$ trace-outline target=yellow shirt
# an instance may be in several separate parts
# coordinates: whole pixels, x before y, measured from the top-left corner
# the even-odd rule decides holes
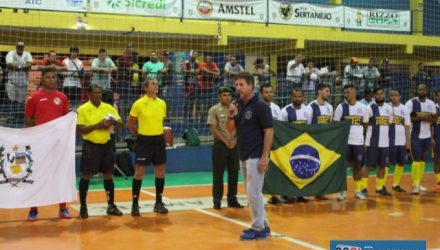
[[[138,134],[141,135],[148,136],[163,135],[163,122],[166,117],[166,103],[161,99],[157,97],[154,100],[146,95],[137,100],[133,105],[130,112],[130,116],[136,117],[138,120]]]
[[[133,73],[132,79],[131,82],[131,87],[138,87],[139,83],[139,73]],[[132,69],[137,70],[139,70],[139,65],[135,63],[134,63],[132,67]]]
[[[93,125],[103,120],[105,116],[110,114],[114,116],[117,121],[121,121],[121,119],[114,107],[108,104],[103,102],[97,107],[96,107],[89,101],[81,105],[77,110],[78,115],[77,121],[77,125],[81,125],[86,126]],[[110,130],[99,129],[93,131],[90,133],[83,135],[83,139],[98,144],[103,144],[107,143],[110,139]]]

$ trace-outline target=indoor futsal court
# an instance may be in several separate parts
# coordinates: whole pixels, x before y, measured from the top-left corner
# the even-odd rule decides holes
[[[238,236],[242,230],[249,227],[250,221],[248,206],[241,210],[223,208],[219,211],[212,209],[210,177],[199,173],[193,185],[187,177],[184,182],[178,180],[180,174],[171,174],[169,188],[165,191],[166,201],[170,210],[169,215],[152,214],[152,205],[154,198],[154,187],[144,186],[141,193],[141,218],[130,217],[131,192],[129,188],[118,189],[116,193],[116,202],[124,212],[124,217],[111,217],[105,215],[105,197],[98,179],[89,195],[89,207],[93,207],[93,215],[87,220],[78,219],[62,220],[54,216],[57,212],[57,206],[44,207],[40,211],[40,220],[33,223],[26,222],[27,209],[1,210],[0,239],[2,249],[90,249],[140,249],[144,248],[161,249],[223,249],[227,247],[233,249],[329,249],[331,240],[385,240],[394,239],[415,240],[426,239],[428,249],[438,249],[440,245],[438,208],[440,201],[431,184],[432,174],[426,174],[424,184],[430,190],[418,196],[407,194],[395,195],[389,198],[377,197],[373,194],[366,200],[357,200],[353,198],[353,192],[348,192],[348,198],[340,203],[332,195],[328,201],[314,201],[312,197],[309,202],[303,203],[276,205],[265,205],[273,235],[268,240],[254,241],[240,241]],[[246,204],[243,185],[239,184],[240,201]],[[410,183],[409,175],[404,175],[401,186],[407,187]],[[72,215],[78,216],[78,203],[72,203]],[[348,184],[353,184],[350,177]],[[146,183],[151,186],[151,180]]]
[[[194,249],[243,250],[254,249],[409,250],[440,250],[440,0],[67,0],[0,0],[0,250],[41,249],[71,250]]]

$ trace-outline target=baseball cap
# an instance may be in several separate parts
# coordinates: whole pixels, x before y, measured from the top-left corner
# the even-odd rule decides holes
[[[219,94],[221,94],[225,92],[228,92],[232,94],[233,92],[233,91],[230,87],[226,86],[222,86],[220,87],[219,88]]]
[[[351,60],[351,62],[356,62],[356,63],[360,61],[359,58],[355,57],[352,57]]]

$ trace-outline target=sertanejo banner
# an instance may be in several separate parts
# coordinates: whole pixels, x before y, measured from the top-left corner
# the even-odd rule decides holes
[[[19,129],[0,127],[0,208],[24,208],[54,204],[64,202],[76,201],[75,149],[76,113],[72,112],[67,115],[38,126],[23,129]]]

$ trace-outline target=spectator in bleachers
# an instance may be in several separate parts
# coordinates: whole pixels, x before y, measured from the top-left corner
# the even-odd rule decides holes
[[[328,65],[326,65],[320,69],[319,72],[320,81],[318,81],[322,84],[326,84],[330,85],[332,89],[335,87],[335,83],[338,79],[337,77],[338,75],[335,69],[334,70],[334,66]]]
[[[296,88],[300,88],[301,86],[300,85],[302,81],[303,77],[306,72],[306,69],[305,69],[303,64],[302,63],[305,59],[303,55],[299,54],[295,57],[295,59],[294,60],[290,60],[287,65],[287,68],[286,79],[288,83],[288,87],[291,89]]]
[[[121,103],[124,107],[121,112],[126,112],[129,107],[131,101],[137,99],[137,96],[132,96],[132,90],[130,86],[133,74],[132,68],[133,66],[133,60],[134,46],[131,44],[127,44],[126,51],[118,57],[117,62],[117,66],[118,68],[116,80],[117,80],[117,84],[113,87],[113,91],[119,94]],[[129,113],[121,113],[123,121],[128,114]]]
[[[171,89],[173,78],[175,71],[174,63],[173,62],[169,60],[169,52],[167,51],[162,51],[160,54],[160,60],[163,64],[164,65],[162,69],[159,72],[161,76],[163,89],[162,90],[162,96],[165,97],[171,97],[172,89]]]
[[[80,76],[82,76],[84,72],[84,67],[82,61],[78,59],[79,49],[76,47],[70,47],[70,57],[63,60],[63,62],[66,67],[67,71],[63,73],[65,76],[63,84],[63,93],[65,93],[72,105],[70,106],[75,106],[78,102],[80,96],[81,90],[81,83]]]
[[[270,78],[271,74],[276,74],[270,68],[269,64],[264,63],[264,59],[259,57],[255,60],[253,69],[251,72],[254,77],[254,92],[258,92],[260,88],[260,85],[270,82]]]
[[[382,62],[382,67],[379,69],[381,77],[380,82],[380,87],[382,87],[384,91],[385,95],[385,100],[388,100],[390,95],[390,91],[393,83],[393,78],[392,80],[393,74],[392,70],[389,66],[389,60],[388,58],[384,58]]]
[[[184,76],[184,95],[185,99],[184,104],[184,111],[183,117],[186,122],[192,115],[195,99],[195,92],[197,84],[197,77],[199,73],[199,63],[197,59],[198,55],[198,51],[191,50],[189,54],[190,58],[182,63],[182,69]]]
[[[6,62],[8,70],[8,82],[6,85],[6,90],[9,100],[14,103],[24,103],[27,95],[29,72],[31,68],[33,59],[31,53],[24,50],[24,42],[17,42],[15,50],[9,51],[6,57]]]
[[[197,93],[198,100],[197,109],[199,113],[201,122],[206,120],[208,107],[212,105],[214,100],[214,92],[213,94],[214,86],[214,81],[218,79],[220,74],[217,64],[213,60],[212,56],[206,54],[204,62],[199,64],[199,69],[200,75],[199,73]]]
[[[320,75],[321,73],[319,69],[315,67],[313,62],[309,62],[308,61],[307,68],[305,68],[306,73],[304,75],[304,79],[302,85],[303,94],[305,103],[308,103],[315,98],[316,88],[317,83],[320,79]]]
[[[235,56],[231,56],[230,55],[229,60],[225,65],[224,70],[224,85],[227,86],[231,87],[235,85],[235,81],[234,79],[237,74],[241,72],[244,72],[244,68],[238,63],[237,64],[237,60]]]
[[[376,65],[376,59],[374,58],[370,58],[369,61],[368,65],[363,67],[362,69],[364,78],[362,82],[361,81],[361,86],[359,90],[359,94],[362,95],[366,88],[368,88],[372,91],[376,86],[380,78],[380,74],[378,68],[374,65]]]
[[[93,76],[92,83],[97,84],[102,87],[103,90],[110,90],[110,85],[111,73],[117,71],[117,68],[115,64],[107,55],[106,49],[102,48],[99,50],[99,54],[98,58],[94,58],[92,62],[91,69],[93,73]]]
[[[132,54],[132,58],[133,62],[132,67],[128,70],[132,73],[130,86],[132,91],[131,95],[133,99],[136,99],[140,97],[141,96],[139,96],[141,92],[140,90],[141,88],[140,83],[142,71],[139,66],[138,61],[138,52],[133,52]]]
[[[149,61],[145,63],[144,64],[142,70],[144,72],[145,78],[154,78],[158,80],[158,83],[160,87],[162,86],[161,82],[161,78],[159,73],[164,67],[164,63],[160,61],[159,62],[158,56],[156,51],[152,51],[149,56]]]
[[[357,57],[352,57],[350,63],[344,67],[343,86],[350,84],[355,86],[358,91],[359,89],[360,83],[363,77],[363,73],[361,69],[358,64],[359,60]]]
[[[39,65],[38,68],[40,70],[45,70],[49,68],[52,68],[57,71],[66,70],[66,66],[65,66],[63,61],[58,59],[57,60],[57,55],[55,51],[53,50],[52,50],[48,52],[48,58],[47,58],[42,61],[42,65]]]
[[[427,85],[429,89],[433,89],[432,83],[433,83],[432,79],[429,73],[425,70],[425,66],[423,62],[420,62],[418,65],[418,72],[414,74],[411,78],[411,86],[410,84],[409,89],[411,96],[409,97],[413,97],[417,88],[420,84],[425,84]]]

